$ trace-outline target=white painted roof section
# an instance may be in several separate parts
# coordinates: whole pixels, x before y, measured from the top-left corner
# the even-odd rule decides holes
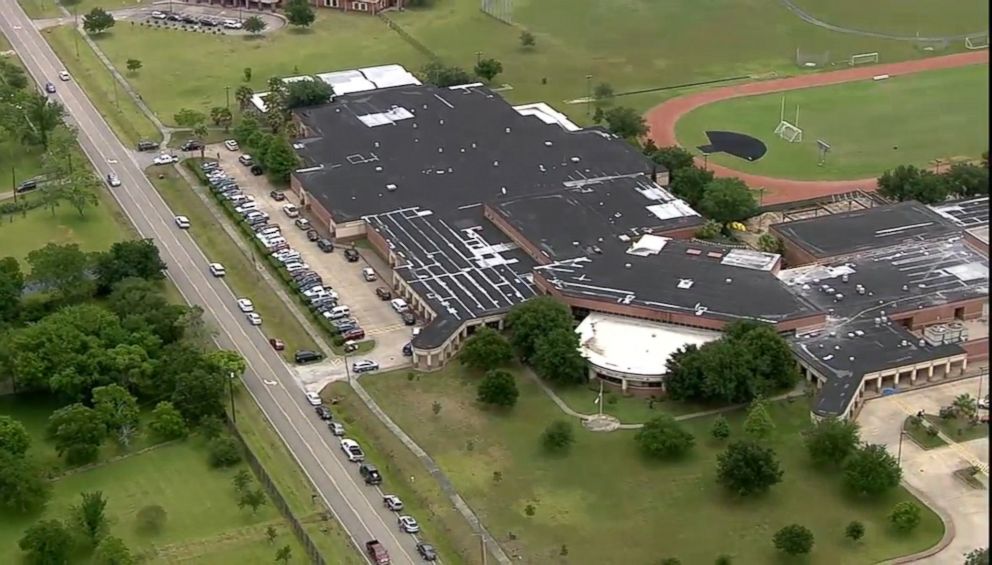
[[[771,253],[767,253],[748,249],[733,249],[725,255],[720,263],[727,266],[732,266],[764,271],[771,271],[779,261],[780,255]]]
[[[627,251],[628,254],[642,256],[657,255],[664,247],[671,238],[646,234],[640,237]]]
[[[280,80],[284,83],[290,83],[304,81],[311,81],[315,80],[313,76],[307,75],[299,75],[301,76],[285,77]]]
[[[375,127],[383,125],[389,125],[402,120],[413,118],[413,114],[408,110],[399,106],[395,106],[386,112],[362,115],[357,118],[368,127]]]
[[[332,87],[334,94],[337,95],[374,90],[377,88],[375,84],[369,80],[359,70],[346,70],[319,74],[315,76]]]
[[[661,377],[666,373],[666,365],[669,358],[682,347],[691,344],[699,346],[722,337],[718,332],[593,312],[582,321],[577,330],[582,354],[596,367],[635,375]]]
[[[262,93],[256,93],[252,95],[251,102],[259,111],[263,113],[267,112],[267,105],[264,99],[268,96],[268,92],[264,92]]]
[[[984,225],[986,226],[982,226],[965,230],[970,234],[979,241],[987,245],[989,244],[989,225]]]
[[[647,210],[660,219],[664,220],[682,217],[695,216],[700,215],[683,201],[677,199],[666,203],[648,206]]]
[[[989,271],[988,266],[979,262],[970,262],[962,264],[950,266],[945,269],[946,272],[956,277],[960,280],[966,282],[981,280],[985,280],[989,278]]]
[[[394,64],[378,66],[359,69],[359,70],[369,82],[373,83],[376,88],[385,88],[410,85],[420,85],[422,84],[413,74],[406,70],[403,66]]]
[[[533,116],[539,119],[546,124],[556,124],[568,131],[579,131],[581,128],[568,119],[563,113],[559,112],[544,102],[537,102],[513,107],[517,112],[525,116]]]

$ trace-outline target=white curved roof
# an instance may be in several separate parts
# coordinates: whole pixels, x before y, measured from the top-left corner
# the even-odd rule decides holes
[[[692,328],[594,312],[588,315],[577,328],[582,353],[592,365],[608,370],[635,375],[661,377],[666,371],[666,363],[670,356],[683,346],[689,344],[701,345],[720,338],[722,334],[716,331]]]

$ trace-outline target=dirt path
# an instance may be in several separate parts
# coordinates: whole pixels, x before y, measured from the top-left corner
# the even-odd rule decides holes
[[[989,50],[981,50],[930,58],[887,64],[853,68],[830,72],[818,73],[724,87],[691,94],[669,100],[649,110],[646,116],[649,127],[649,136],[659,146],[678,145],[674,127],[681,116],[699,107],[726,99],[814,87],[825,86],[868,79],[880,75],[896,76],[931,70],[951,68],[975,64],[989,64]],[[857,190],[875,190],[876,178],[830,181],[804,181],[771,177],[740,172],[727,167],[710,163],[708,167],[719,176],[734,176],[742,179],[754,189],[763,189],[762,205],[802,200]]]

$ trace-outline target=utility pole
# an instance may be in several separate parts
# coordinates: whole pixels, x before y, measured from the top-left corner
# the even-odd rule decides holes
[[[603,395],[603,381],[601,377],[599,380],[600,387],[598,399],[599,416],[603,416],[603,406],[604,402]]]
[[[897,464],[901,470],[901,457],[903,441],[903,438],[906,433],[904,429],[900,428],[900,434],[898,447],[897,458]]]
[[[480,540],[480,544],[481,560],[482,565],[486,565],[487,561],[486,541],[484,535],[479,535]]]
[[[225,86],[226,100],[226,107],[229,112],[230,109],[230,86]]]
[[[11,170],[11,187],[12,187],[14,203],[17,204],[17,191],[16,178],[15,169],[12,165]]]
[[[477,50],[476,54],[476,58],[477,66],[481,61],[482,52]]]
[[[587,73],[586,77],[587,89],[587,116],[591,115],[592,97],[592,90],[591,83],[592,75]]]
[[[346,372],[347,381],[350,387],[351,383],[351,379],[349,363],[349,357],[347,353],[345,353],[344,356],[344,360]]]
[[[233,384],[235,379],[235,375],[232,371],[229,375],[229,389],[230,403],[232,418],[232,422],[236,424],[236,409],[234,399],[234,388]]]

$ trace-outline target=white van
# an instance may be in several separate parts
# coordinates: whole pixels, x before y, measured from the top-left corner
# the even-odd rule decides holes
[[[274,226],[260,231],[259,234],[263,236],[269,236],[279,234],[281,233],[281,229],[278,226]]]
[[[293,204],[285,204],[282,209],[286,215],[290,218],[295,218],[299,216],[299,211],[298,207]]]
[[[375,271],[371,267],[367,267],[362,269],[362,275],[365,281],[370,282],[376,281],[377,277]]]
[[[395,298],[390,301],[392,308],[398,313],[402,313],[408,311],[409,307],[405,300],[401,298]]]
[[[335,307],[328,312],[328,318],[332,320],[340,319],[348,317],[351,313],[350,308],[346,305],[340,305]]]

